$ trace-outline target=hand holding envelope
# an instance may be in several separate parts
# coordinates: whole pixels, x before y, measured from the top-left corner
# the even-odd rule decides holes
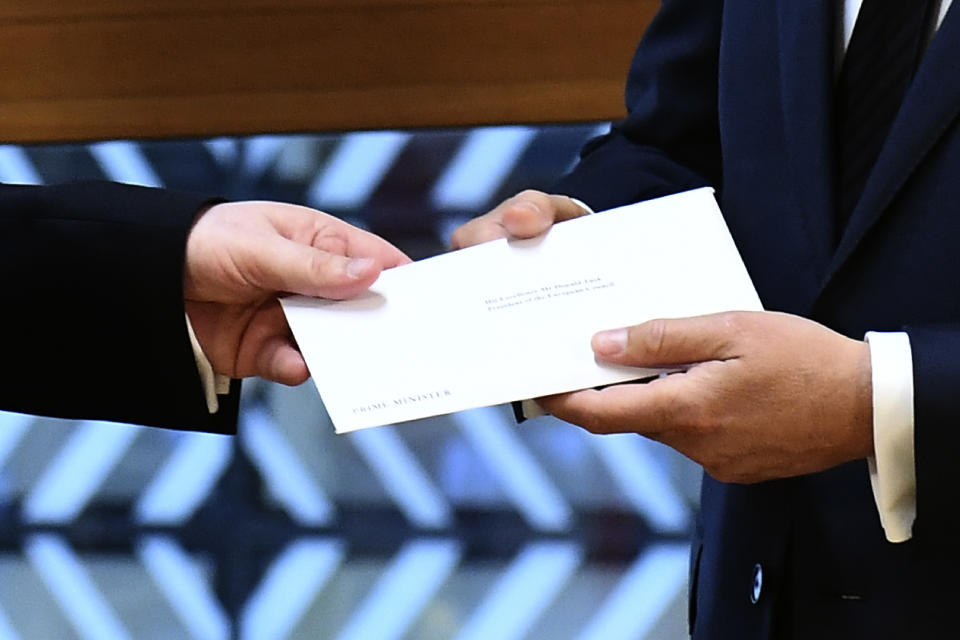
[[[282,307],[338,433],[506,402],[633,380],[655,374],[656,370],[596,361],[589,339],[596,331],[662,317],[680,317],[733,309],[760,309],[760,303],[709,189],[700,189],[565,222],[534,238],[510,241],[503,239],[385,271],[367,293],[353,300],[339,302],[299,297],[285,299]]]
[[[721,481],[746,483],[816,472],[873,454],[870,354],[868,346],[799,316],[766,312],[734,312],[670,320],[658,320],[593,336],[593,346],[598,358],[611,364],[647,367],[665,367],[694,362],[687,370],[642,384],[630,384],[539,399],[542,406],[556,416],[597,433],[636,432],[666,444],[703,465],[709,474]]]
[[[749,482],[813,472],[872,454],[871,366],[867,344],[842,336],[814,322],[792,315],[769,313],[726,313],[671,320],[658,320],[596,334],[591,342],[597,358],[607,363],[645,367],[666,367],[699,363],[679,373],[644,384],[630,384],[541,398],[539,403],[556,416],[596,433],[637,432],[667,444],[703,465],[710,474],[722,481]],[[462,244],[499,229],[514,235],[524,234],[555,213],[524,214],[520,201],[537,194],[527,191],[506,202],[513,208],[511,219],[505,219],[503,206],[459,229]],[[540,200],[540,204],[549,207],[555,201]]]
[[[533,190],[526,190],[506,200],[489,212],[465,223],[453,233],[450,244],[452,249],[460,249],[501,238],[516,239],[530,239],[548,231],[553,224],[576,218],[590,213],[577,202],[566,196],[548,194]]]

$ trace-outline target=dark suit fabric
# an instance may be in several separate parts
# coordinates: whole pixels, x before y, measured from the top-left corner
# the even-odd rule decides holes
[[[914,351],[917,514],[913,539],[901,545],[885,542],[863,460],[817,474],[748,486],[723,484],[704,477],[700,523],[693,551],[692,625],[695,639],[811,638],[824,639],[954,637],[960,510],[956,464],[960,450],[960,204],[960,9],[953,7],[927,51],[862,196],[845,229],[835,229],[835,152],[832,128],[834,77],[835,6],[828,0],[666,0],[640,44],[630,72],[627,89],[628,117],[584,150],[581,164],[555,188],[600,209],[703,185],[714,185],[725,217],[766,308],[807,316],[859,340],[867,330],[907,330]],[[763,587],[756,605],[750,599],[755,564],[763,567]]]
[[[191,430],[231,432],[235,429],[237,393],[223,399],[220,412],[214,416],[208,414],[185,324],[182,275],[186,239],[193,220],[207,201],[194,195],[107,183],[81,183],[52,187],[0,186],[0,262],[5,300],[0,322],[3,332],[3,362],[0,371],[0,409],[67,418],[100,419]]]

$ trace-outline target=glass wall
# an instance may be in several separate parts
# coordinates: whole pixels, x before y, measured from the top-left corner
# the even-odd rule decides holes
[[[674,640],[686,637],[687,539],[696,510],[699,470],[674,452],[636,436],[593,436],[549,417],[516,424],[508,407],[489,408],[337,437],[310,382],[294,389],[249,380],[244,387],[239,436],[226,437],[93,422],[63,421],[0,413],[0,640],[21,639],[388,639]],[[126,141],[35,147],[0,146],[0,182],[41,184],[94,178],[197,191],[234,199],[274,199],[309,204],[382,235],[416,259],[444,252],[452,229],[525,187],[545,188],[574,163],[582,143],[608,126],[502,127],[433,131],[391,131],[137,143]]]

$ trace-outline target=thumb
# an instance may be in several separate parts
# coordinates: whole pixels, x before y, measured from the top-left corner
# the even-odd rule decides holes
[[[732,346],[734,342],[736,313],[717,314],[675,319],[659,319],[625,328],[601,332],[593,335],[592,346],[597,358],[604,361],[631,366],[656,367],[689,364],[713,360],[723,360],[734,356]]]
[[[536,236],[548,230],[553,224],[581,216],[589,212],[570,198],[562,195],[550,195],[539,191],[527,190],[502,203],[502,218],[503,226],[511,238],[527,238]]]
[[[353,297],[365,291],[376,280],[383,268],[378,259],[373,257],[348,257],[289,240],[281,236],[277,236],[263,242],[261,246],[254,250],[253,258],[255,266],[249,271],[258,275],[257,285],[267,290],[334,299],[344,299]]]

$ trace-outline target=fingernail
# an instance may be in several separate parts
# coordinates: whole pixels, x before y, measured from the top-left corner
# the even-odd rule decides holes
[[[354,258],[348,262],[346,270],[348,276],[354,279],[361,279],[366,275],[374,264],[375,261],[371,258]]]
[[[593,350],[599,355],[607,357],[611,357],[620,355],[625,351],[627,340],[627,330],[623,328],[614,330],[600,332],[595,335],[593,339]]]

